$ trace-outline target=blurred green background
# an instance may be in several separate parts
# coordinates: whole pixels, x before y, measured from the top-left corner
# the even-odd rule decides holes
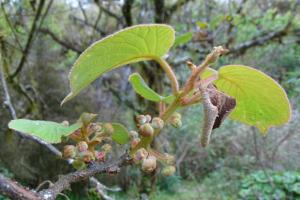
[[[2,0],[0,12],[0,38],[2,74],[6,78],[9,94],[18,118],[40,119],[58,121],[68,120],[74,122],[82,112],[99,113],[99,121],[114,121],[123,123],[130,127],[134,126],[133,119],[136,114],[157,114],[156,106],[136,96],[128,82],[128,76],[136,71],[142,74],[152,88],[162,94],[170,94],[170,86],[164,74],[154,62],[143,62],[112,71],[98,79],[80,95],[62,107],[59,103],[69,91],[68,74],[72,65],[81,52],[94,42],[112,33],[128,26],[145,23],[166,23],[174,27],[179,42],[171,50],[167,58],[174,69],[181,85],[190,73],[185,63],[190,60],[199,65],[205,56],[215,46],[222,45],[230,49],[230,53],[220,59],[213,67],[217,68],[227,64],[242,64],[254,67],[268,74],[280,83],[286,91],[292,105],[292,118],[288,124],[282,127],[271,128],[267,136],[262,137],[256,128],[247,126],[227,119],[220,129],[214,130],[211,143],[207,149],[199,148],[198,139],[201,130],[202,112],[199,106],[180,110],[183,117],[183,125],[182,129],[167,128],[156,141],[165,151],[176,156],[176,176],[164,177],[157,173],[154,178],[141,172],[138,167],[129,167],[122,169],[121,173],[115,176],[102,175],[98,177],[99,181],[110,188],[119,187],[121,191],[104,190],[111,199],[170,199],[174,200],[197,199],[209,200],[250,199],[276,200],[287,199],[300,199],[300,118],[299,114],[300,96],[300,0],[294,0]],[[65,162],[56,158],[46,149],[8,130],[7,124],[12,118],[11,113],[5,108],[3,82],[1,82],[0,141],[0,173],[13,178],[30,187],[36,187],[45,180],[56,180],[57,176],[72,170]],[[95,189],[86,182],[74,186],[72,192],[65,192],[70,199],[101,199]],[[114,156],[119,155],[123,150],[115,145]]]

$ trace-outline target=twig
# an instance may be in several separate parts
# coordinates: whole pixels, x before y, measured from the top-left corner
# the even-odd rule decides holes
[[[89,179],[91,183],[95,186],[97,192],[101,197],[102,198],[105,200],[113,200],[113,198],[107,195],[104,190],[103,186],[96,178],[92,177]]]
[[[5,105],[8,109],[11,115],[12,119],[17,119],[17,117],[16,112],[12,103],[11,100],[9,92],[6,81],[6,76],[5,78],[4,72],[3,65],[1,61],[2,61],[2,56],[0,51],[0,63],[1,77],[2,85],[4,92],[4,107]]]
[[[37,23],[41,14],[45,1],[46,0],[40,0],[39,3],[37,12],[34,18],[34,20],[32,24],[30,32],[27,40],[25,48],[22,55],[21,59],[17,68],[13,74],[12,73],[11,78],[13,78],[17,76],[18,74],[22,69],[24,65],[32,44],[32,42],[34,38],[35,31],[37,26]]]
[[[40,200],[37,193],[26,188],[25,188],[17,183],[5,177],[1,174],[0,175],[0,194],[3,194],[12,199],[17,200]]]
[[[53,40],[62,46],[75,52],[79,54],[82,53],[82,50],[78,49],[78,48],[73,46],[65,41],[57,37],[53,32],[48,29],[44,28],[40,28],[39,31],[50,36]]]
[[[1,5],[1,9],[5,18],[6,21],[14,36],[16,42],[19,47],[19,48],[21,51],[22,52],[23,52],[23,48],[19,40],[16,32],[10,21],[8,16],[6,12],[4,7],[4,3],[2,1]]]
[[[88,167],[88,169],[83,170],[74,172],[69,174],[60,176],[57,182],[54,183],[49,189],[43,190],[39,193],[41,199],[48,200],[54,200],[55,198],[58,194],[66,189],[70,188],[71,184],[77,182],[84,180],[97,174],[101,174],[105,173],[114,174],[119,172],[121,167],[126,166],[132,164],[132,159],[128,154],[127,152],[121,156],[120,159],[115,162],[115,163],[104,165],[97,163],[95,163]]]

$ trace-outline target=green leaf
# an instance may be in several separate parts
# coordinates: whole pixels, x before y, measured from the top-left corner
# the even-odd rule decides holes
[[[114,131],[112,135],[112,139],[119,144],[126,144],[129,140],[129,133],[127,129],[121,124],[117,123],[112,123],[112,124]]]
[[[235,98],[237,103],[236,107],[230,116],[233,119],[257,127],[262,133],[266,133],[269,128],[273,126],[279,126],[284,124],[289,121],[291,114],[291,110],[288,98],[282,87],[270,77],[262,72],[250,67],[239,65],[230,65],[221,67],[218,74],[219,78],[214,83],[216,84],[217,88],[230,96]]]
[[[88,86],[96,79],[103,74],[116,68],[130,63],[134,63],[140,61],[157,59],[163,56],[167,53],[174,42],[175,33],[173,28],[167,25],[159,24],[149,24],[145,25],[139,25],[127,28],[96,42],[83,52],[76,61],[72,68],[69,77],[71,91],[68,95],[62,102],[62,104],[71,99]]]
[[[147,85],[142,77],[137,73],[134,73],[130,75],[129,80],[135,91],[137,93],[146,99],[151,100],[149,101],[159,102],[164,98],[158,94],[154,91]]]
[[[52,143],[60,143],[61,141],[62,136],[67,136],[69,135],[81,127],[81,124],[77,123],[70,126],[67,126],[59,123],[48,121],[31,120],[25,119],[16,119],[18,120],[13,120],[8,124],[9,128],[20,132],[35,136],[47,142]]]
[[[188,32],[184,34],[177,37],[176,37],[173,47],[175,48],[180,45],[182,45],[188,42],[192,39],[193,35],[192,32]]]
[[[134,73],[130,75],[129,80],[135,91],[137,93],[146,99],[151,101],[158,102],[162,101],[168,104],[172,103],[175,99],[175,97],[174,95],[170,95],[165,97],[158,94],[154,91],[147,85],[142,77],[137,73]]]

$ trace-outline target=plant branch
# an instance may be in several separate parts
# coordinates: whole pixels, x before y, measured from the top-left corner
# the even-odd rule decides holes
[[[35,14],[34,20],[32,24],[31,28],[26,44],[25,48],[22,55],[21,59],[17,68],[13,74],[12,73],[11,78],[13,78],[17,76],[18,74],[22,69],[26,61],[26,59],[29,53],[31,47],[35,32],[37,25],[37,23],[41,14],[45,1],[46,0],[40,0],[39,3],[36,15]]]
[[[40,30],[39,28],[39,31],[50,36],[53,40],[62,46],[75,52],[79,54],[83,53],[82,52],[82,50],[78,49],[79,48],[73,46],[65,41],[59,38],[50,30],[45,28],[41,28]]]
[[[54,200],[58,194],[65,190],[66,189],[70,188],[71,184],[77,182],[84,180],[97,174],[103,174],[105,173],[114,174],[119,172],[121,167],[126,166],[132,164],[132,159],[128,154],[127,152],[121,156],[117,161],[111,164],[103,165],[98,163],[94,163],[90,165],[87,169],[78,171],[65,175],[60,176],[57,182],[56,182],[49,188],[45,190],[40,191],[39,194],[40,198],[46,200]]]

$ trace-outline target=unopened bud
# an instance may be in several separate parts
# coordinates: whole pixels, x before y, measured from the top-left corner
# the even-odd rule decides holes
[[[177,112],[176,112],[172,114],[171,118],[177,118],[181,119],[181,114]]]
[[[144,160],[148,155],[148,151],[147,153],[146,149],[142,148],[140,149],[138,149],[134,156],[134,160],[137,162]]]
[[[146,123],[150,123],[152,118],[148,113],[145,117],[146,117]]]
[[[88,163],[92,161],[93,159],[94,161],[94,157],[92,153],[93,152],[87,151],[83,151],[85,152],[80,152],[79,154],[79,158],[86,163]]]
[[[149,156],[149,157],[144,159],[142,163],[142,170],[146,172],[151,172],[155,170],[156,168],[156,157],[154,156]]]
[[[65,120],[61,123],[65,126],[69,126],[69,122]]]
[[[129,134],[131,139],[138,138],[138,133],[135,131],[130,131]]]
[[[147,123],[143,125],[142,125],[139,130],[140,130],[140,134],[145,137],[149,137],[153,135],[154,131],[153,127],[149,124],[151,123]]]
[[[139,143],[140,142],[140,138],[134,138],[131,142],[131,147],[132,149],[136,147]]]
[[[101,162],[105,161],[105,159],[106,153],[102,151],[96,151],[95,154],[96,160]]]
[[[176,172],[176,168],[173,166],[165,166],[167,167],[163,168],[162,172],[161,170],[162,175],[167,176],[171,176],[172,175]]]
[[[106,123],[103,125],[104,133],[108,135],[109,135],[113,134],[114,130],[114,129],[111,123]]]
[[[171,118],[170,122],[172,126],[176,128],[180,128],[182,126],[182,122],[180,118]]]
[[[164,122],[161,118],[157,117],[156,117],[152,119],[152,123],[151,124],[154,129],[159,129],[159,130],[163,128],[164,126]]]
[[[82,113],[80,117],[80,121],[82,122],[84,126],[86,126],[92,122],[97,116],[97,114],[89,113]]]
[[[101,147],[104,152],[109,153],[111,151],[112,147],[110,144],[105,144]]]
[[[175,160],[175,157],[172,155],[166,154],[165,157],[165,159],[166,157],[165,162],[170,165],[173,164],[174,164]]]
[[[136,118],[136,122],[140,125],[142,125],[146,123],[147,121],[147,117],[144,115],[138,115]]]
[[[88,145],[85,141],[81,141],[77,143],[77,148],[79,152],[83,152],[88,150]]]
[[[72,145],[66,145],[65,147],[64,145],[63,153],[63,157],[66,158],[74,158],[76,155],[76,147]]]

